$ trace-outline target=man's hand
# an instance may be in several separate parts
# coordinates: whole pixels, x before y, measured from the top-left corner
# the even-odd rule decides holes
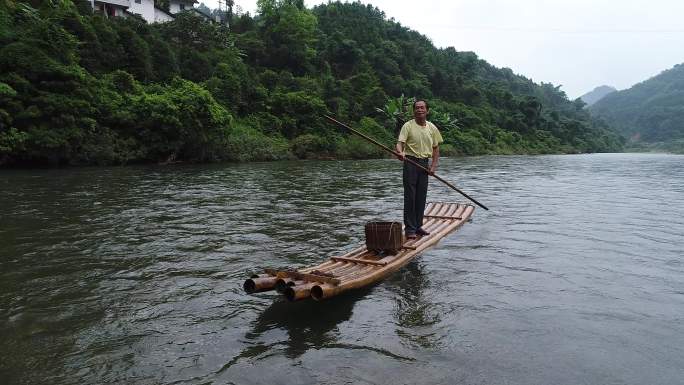
[[[435,176],[435,172],[437,168],[438,167],[440,154],[439,153],[439,148],[438,146],[434,146],[432,152],[432,161],[430,165],[429,171],[429,175],[434,176]]]
[[[395,154],[397,158],[398,159],[403,162],[405,160],[404,143],[402,142],[397,142],[395,149]]]

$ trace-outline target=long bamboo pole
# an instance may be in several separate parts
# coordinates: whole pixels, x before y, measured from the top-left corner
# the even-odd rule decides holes
[[[430,175],[462,195],[480,207],[486,210],[490,210],[488,208],[447,181],[435,174],[430,172],[429,170],[418,163],[403,156],[403,160],[408,162],[425,171]],[[324,115],[325,118],[334,123],[344,128],[361,137],[378,146],[391,153],[397,157],[402,158],[399,153],[380,143],[362,133],[339,121],[328,115]]]

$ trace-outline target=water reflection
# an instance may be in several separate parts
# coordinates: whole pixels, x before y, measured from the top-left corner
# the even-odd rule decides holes
[[[355,302],[362,298],[368,293],[370,289],[361,289],[345,295],[318,302],[307,300],[292,303],[282,300],[278,300],[273,303],[260,314],[255,321],[252,329],[245,336],[248,340],[259,341],[263,334],[274,329],[281,329],[287,333],[288,339],[279,343],[285,345],[284,355],[290,358],[297,358],[311,349],[318,349],[322,347],[337,344],[339,335],[338,325],[350,319]]]
[[[424,273],[424,268],[420,261],[414,259],[388,281],[387,288],[395,294],[393,298],[395,302],[393,315],[397,322],[398,327],[396,332],[408,345],[426,348],[433,348],[439,345],[439,339],[433,327],[441,321],[440,314],[436,311],[437,307],[428,293],[431,283],[429,276]]]

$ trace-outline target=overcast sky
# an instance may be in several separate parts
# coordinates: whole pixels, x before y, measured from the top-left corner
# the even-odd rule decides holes
[[[606,84],[621,89],[628,88],[684,61],[684,0],[428,0],[408,1],[386,0],[364,1],[376,6],[400,23],[429,37],[438,48],[452,46],[459,51],[473,51],[481,58],[498,67],[506,67],[537,82],[548,82],[561,86],[570,98],[576,98],[598,86]],[[243,10],[255,14],[256,0],[234,0]],[[217,6],[219,0],[199,0],[213,8]],[[325,1],[305,0],[308,8]]]

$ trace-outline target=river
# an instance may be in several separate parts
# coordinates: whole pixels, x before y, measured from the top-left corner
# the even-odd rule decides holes
[[[598,154],[554,156],[493,156],[443,159],[438,173],[490,208],[490,212],[477,208],[471,221],[380,284],[325,301],[284,302],[273,292],[247,296],[241,289],[245,277],[266,267],[303,267],[343,253],[363,242],[363,224],[370,220],[400,220],[402,194],[400,164],[397,160],[324,161],[0,171],[0,376],[5,384],[208,384],[682,384],[684,373],[684,156],[657,154]],[[458,194],[432,180],[427,200],[465,202]]]

